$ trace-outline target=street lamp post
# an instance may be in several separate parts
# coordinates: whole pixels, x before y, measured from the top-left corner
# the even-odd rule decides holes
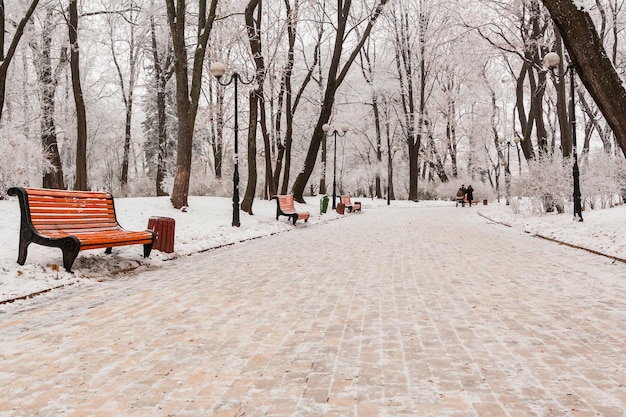
[[[336,128],[327,123],[322,126],[322,130],[328,135],[334,135],[334,155],[333,159],[334,163],[333,170],[333,185],[332,206],[332,210],[336,209],[336,166],[337,136],[344,137],[349,128],[346,124],[342,125],[340,129],[342,133]]]
[[[391,196],[390,191],[391,193],[392,170],[392,164],[393,156],[398,150],[397,146],[393,146],[390,150],[382,146],[379,149],[382,154],[388,156],[387,189],[387,205],[390,205]]]
[[[230,78],[227,82],[222,82],[221,80],[225,73],[225,65],[219,61],[215,61],[211,65],[209,70],[213,76],[215,76],[219,84],[226,87],[232,83],[234,84],[234,100],[235,104],[234,115],[234,145],[233,156],[234,162],[233,185],[233,204],[232,227],[240,227],[239,192],[239,173],[238,166],[239,162],[238,153],[238,82],[240,81],[244,84],[250,84],[253,80],[247,81],[243,80],[237,72],[233,72]]]
[[[581,195],[579,180],[579,170],[577,158],[576,126],[575,106],[574,99],[574,73],[575,69],[573,63],[569,62],[567,69],[570,75],[570,116],[572,128],[572,137],[573,163],[573,178],[574,218],[575,221],[578,216],[578,221],[582,222],[583,220],[582,214]]]
[[[574,220],[583,221],[582,213],[581,194],[579,180],[580,175],[577,158],[576,125],[576,121],[574,95],[575,91],[574,84],[574,76],[575,68],[573,63],[569,62],[564,75],[569,72],[570,84],[570,119],[572,140],[573,162],[573,189],[574,211]],[[560,61],[560,56],[554,52],[550,52],[544,56],[543,63],[545,67],[551,70],[557,67]]]
[[[505,143],[503,139],[500,143],[507,146],[507,156],[505,168],[505,173],[506,195],[506,205],[510,205],[510,190],[511,182],[510,159],[510,148],[514,146],[517,147],[520,140],[519,136],[515,135],[514,140],[514,144],[509,140]]]

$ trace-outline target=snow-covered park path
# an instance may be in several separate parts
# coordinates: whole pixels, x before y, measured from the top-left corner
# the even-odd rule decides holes
[[[448,206],[364,211],[333,221],[178,259],[156,268],[146,268],[89,286],[71,286],[12,305],[0,314],[0,416],[417,416],[622,416],[626,401],[626,264],[527,235],[491,222],[472,211]]]

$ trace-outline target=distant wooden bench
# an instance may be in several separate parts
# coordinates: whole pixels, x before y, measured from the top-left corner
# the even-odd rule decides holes
[[[24,265],[27,255],[27,249],[30,243],[61,248],[63,255],[63,266],[69,272],[80,250],[106,248],[105,254],[111,253],[112,247],[137,244],[143,244],[144,257],[149,257],[155,237],[151,231],[129,231],[122,228],[117,221],[114,206],[113,197],[108,193],[13,187],[8,190],[8,195],[17,196],[20,204],[21,216],[18,264]]]
[[[297,220],[301,219],[307,222],[310,216],[310,212],[300,212],[296,211],[294,204],[294,200],[293,196],[289,195],[276,195],[272,198],[276,200],[277,204],[277,210],[276,219],[278,219],[280,215],[286,216],[292,219],[293,224],[295,225]]]
[[[343,203],[348,211],[348,212],[352,212],[361,211],[361,204],[360,202],[356,202],[352,203],[349,195],[343,195],[339,198],[341,198],[341,203]]]

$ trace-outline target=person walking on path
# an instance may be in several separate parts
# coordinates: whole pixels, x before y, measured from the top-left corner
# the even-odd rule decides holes
[[[468,203],[469,203],[469,207],[471,207],[473,198],[473,189],[471,185],[469,185],[466,190],[466,194]]]
[[[456,205],[457,207],[460,202],[463,208],[465,205],[465,196],[466,190],[463,184],[459,189],[456,194]]]

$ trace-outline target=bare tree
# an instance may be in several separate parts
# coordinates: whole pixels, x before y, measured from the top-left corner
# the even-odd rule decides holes
[[[124,141],[120,183],[123,190],[126,190],[128,182],[129,158],[131,143],[133,105],[135,86],[138,75],[137,65],[140,57],[141,42],[136,42],[136,35],[137,19],[139,12],[134,0],[130,0],[127,15],[123,18],[128,24],[128,39],[121,41],[115,37],[115,30],[119,25],[118,19],[116,14],[110,14],[109,25],[111,42],[110,44],[111,54],[117,73],[123,102],[125,109],[125,124]],[[124,74],[117,49],[117,42],[127,42],[126,50],[128,54],[127,62],[128,66],[128,73],[127,78]]]
[[[317,67],[319,62],[320,48],[324,29],[321,23],[317,26],[317,33],[312,55],[312,61],[300,86],[295,94],[292,77],[293,68],[295,61],[295,46],[298,32],[297,27],[299,12],[299,0],[295,1],[295,7],[291,7],[290,0],[284,0],[288,22],[287,30],[288,40],[287,61],[283,69],[278,97],[278,106],[274,125],[277,138],[277,148],[275,168],[273,180],[278,191],[281,171],[283,175],[282,185],[280,185],[280,194],[287,194],[290,176],[294,127],[294,116],[306,87],[312,79],[314,71]],[[281,141],[283,113],[285,118],[285,126],[284,139]]]
[[[426,119],[426,83],[428,75],[426,68],[426,47],[429,19],[421,1],[417,16],[411,16],[405,4],[392,12],[392,21],[394,33],[395,62],[400,90],[400,101],[401,123],[405,140],[407,145],[409,158],[409,200],[418,201],[419,162],[418,161],[424,127]],[[417,19],[417,40],[412,35],[412,24]],[[414,84],[417,77],[418,85]]]
[[[198,107],[201,89],[203,65],[207,45],[216,15],[217,0],[211,0],[207,10],[207,0],[199,0],[197,38],[194,53],[191,76],[191,87],[189,83],[188,58],[186,40],[186,27],[187,7],[186,0],[177,0],[175,5],[174,0],[166,0],[168,20],[172,37],[176,83],[176,96],[178,120],[178,146],[176,168],[173,191],[170,200],[175,208],[180,208],[188,205],[188,197],[192,155],[193,134]]]
[[[293,189],[294,199],[300,202],[304,202],[303,194],[314,167],[322,140],[325,134],[321,127],[330,120],[337,90],[345,78],[350,68],[370,34],[374,24],[379,16],[388,0],[380,0],[369,17],[367,26],[360,38],[343,64],[341,66],[341,60],[344,50],[346,34],[349,30],[348,25],[352,0],[337,0],[337,23],[332,55],[329,69],[327,75],[327,82],[323,100],[317,122],[313,132],[311,140],[306,157],[304,167],[296,179]]]

